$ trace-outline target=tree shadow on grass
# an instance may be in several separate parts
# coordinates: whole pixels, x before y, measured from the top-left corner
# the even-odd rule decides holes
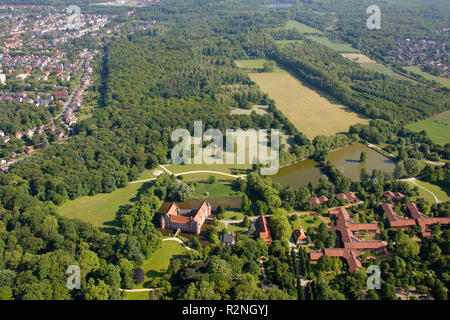
[[[117,220],[108,221],[103,223],[104,226],[107,226],[105,227],[100,227],[99,230],[106,233],[113,235],[116,235],[120,233],[120,222],[116,219]]]
[[[143,183],[141,187],[140,186],[136,194],[133,198],[130,199],[130,202],[136,202],[140,197],[142,193],[143,193],[153,185],[153,181],[149,181],[151,182],[147,182]]]

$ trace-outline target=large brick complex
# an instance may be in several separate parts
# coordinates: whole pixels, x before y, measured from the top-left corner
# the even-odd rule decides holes
[[[201,205],[198,210],[183,210],[179,209],[177,205],[173,202],[166,213],[162,215],[161,220],[161,229],[172,229],[176,230],[179,228],[184,232],[192,233],[196,234],[200,234],[201,228],[206,219],[211,213],[211,205],[205,200]]]

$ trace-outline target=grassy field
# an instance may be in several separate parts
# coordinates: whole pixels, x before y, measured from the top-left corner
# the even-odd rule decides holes
[[[389,76],[396,79],[403,80],[411,80],[395,72],[388,67],[371,59],[365,55],[360,53],[342,53],[342,55],[352,61],[357,63],[365,69],[384,74],[384,75]]]
[[[224,215],[224,219],[222,220],[239,220],[244,218],[244,213],[235,211],[225,211]]]
[[[428,136],[437,144],[444,145],[450,142],[450,125],[444,123],[437,120],[427,119],[413,123],[408,124],[406,127],[414,131],[419,132],[425,130]],[[448,115],[446,113],[446,118]]]
[[[423,72],[419,67],[415,66],[407,66],[403,68],[407,70],[410,72],[412,72],[420,75],[424,77],[425,79],[433,81],[433,80],[442,85],[448,88],[450,88],[450,78],[448,78],[437,76],[432,75],[426,72]]]
[[[435,120],[441,123],[445,124],[450,125],[450,110],[443,112],[435,115],[431,117],[430,116],[430,120]]]
[[[295,126],[309,138],[311,139],[318,135],[333,135],[338,132],[347,131],[350,125],[357,123],[368,123],[368,119],[364,118],[343,105],[336,102],[323,93],[316,90],[309,85],[300,81],[288,73],[250,73],[250,78],[258,84],[264,92],[268,94],[270,98],[274,99],[279,110],[283,112]]]
[[[276,44],[282,48],[286,46],[286,45],[295,44],[299,44],[303,43],[303,40],[275,40]]]
[[[440,187],[440,186],[432,184],[431,183],[419,180],[416,180],[416,183],[421,186],[431,191],[436,195],[439,200],[444,201],[449,201],[450,199],[450,191],[448,192]],[[434,199],[433,197],[433,201],[434,203]],[[421,190],[420,187],[419,190]]]
[[[211,199],[215,198],[234,197],[238,197],[243,195],[239,191],[234,189],[231,183],[222,183],[218,182],[214,184],[212,184],[208,183],[199,183],[197,187],[195,187],[194,191],[190,197],[190,199]]]
[[[312,215],[304,215],[299,217],[301,223],[305,231],[310,227],[317,228],[323,221],[316,216]]]
[[[235,60],[234,63],[240,68],[244,70],[242,71],[249,72],[261,72],[263,68],[264,63],[269,61],[265,59],[251,59],[249,60]],[[276,66],[273,71],[277,73],[278,72],[282,73],[287,72],[281,68],[277,66]]]
[[[70,200],[63,204],[58,210],[60,215],[70,218],[77,218],[83,221],[92,223],[94,225],[107,231],[114,231],[116,224],[116,214],[120,207],[131,203],[135,197],[138,191],[145,183],[128,184],[125,188],[116,189],[114,192],[105,194],[98,194],[94,196],[84,196],[74,200]]]
[[[349,53],[359,53],[360,51],[354,48],[350,45],[351,44],[332,41],[325,37],[314,35],[308,35],[305,37],[311,40],[324,45],[338,52]]]
[[[319,34],[323,33],[321,31],[317,29],[306,25],[294,20],[288,20],[283,28],[287,30],[292,29],[296,29],[298,32],[303,33]]]
[[[436,202],[433,196],[428,192],[422,189],[418,188],[418,193],[420,194],[416,197],[411,197],[411,201],[416,201],[418,197],[423,198],[430,204],[432,204],[436,203]],[[412,188],[416,187],[416,185],[409,181],[406,181],[410,186]]]
[[[178,255],[182,255],[186,254],[187,250],[179,243],[175,241],[163,241],[162,246],[159,250],[152,255],[150,259],[145,262],[141,267],[145,272],[145,278],[144,282],[139,285],[134,287],[133,289],[137,289],[146,288],[148,284],[147,282],[153,278],[162,276],[166,272],[168,267],[170,263],[171,258]],[[148,300],[149,292],[135,292],[131,293],[127,293],[127,300]]]
[[[173,164],[166,167],[169,171],[176,174],[185,172],[205,170],[221,172],[238,176],[249,173],[250,169],[251,169],[251,165],[247,164],[213,164],[209,165],[203,164],[199,164],[177,165]],[[220,177],[225,177],[224,175]]]

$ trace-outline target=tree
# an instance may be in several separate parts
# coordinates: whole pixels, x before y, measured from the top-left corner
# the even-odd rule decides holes
[[[263,71],[266,72],[273,72],[274,69],[276,65],[274,61],[266,61],[265,63],[264,61],[263,67]]]
[[[270,217],[270,228],[275,239],[284,240],[288,240],[292,233],[292,229],[287,217],[287,212],[283,209],[277,209],[274,214]]]
[[[0,300],[14,300],[11,288],[4,287],[0,287]]]
[[[145,273],[143,269],[139,267],[137,267],[133,270],[135,271],[135,275],[134,279],[136,284],[138,285],[145,281]]]
[[[242,199],[242,202],[241,207],[242,211],[247,214],[250,213],[251,207],[251,203],[247,195],[245,193]]]
[[[250,218],[249,220],[248,216],[244,216],[244,218],[242,222],[242,226],[248,228],[250,227],[251,223]]]
[[[400,255],[405,258],[417,256],[419,254],[420,248],[419,244],[413,240],[407,235],[403,233],[397,241],[396,246],[397,251]]]
[[[374,289],[370,289],[369,291],[368,289],[367,296],[367,300],[379,300],[379,296],[378,295]]]
[[[367,153],[363,151],[362,153],[361,151],[360,158],[360,162],[365,162],[367,158]]]
[[[211,175],[210,177],[209,175],[209,183],[211,184],[215,184],[217,183],[217,179],[216,176]]]
[[[395,178],[400,179],[398,178],[402,178],[405,173],[405,171],[404,166],[402,161],[398,161],[400,162],[397,162],[394,169],[394,173],[393,173]]]
[[[418,163],[419,162],[415,159],[408,159],[404,161],[404,165],[406,172],[409,176],[416,176],[418,175],[420,171]]]

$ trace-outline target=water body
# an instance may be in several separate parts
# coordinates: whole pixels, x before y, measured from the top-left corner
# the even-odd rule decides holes
[[[293,187],[297,187],[307,185],[310,181],[315,187],[318,183],[319,177],[324,174],[320,169],[318,163],[313,160],[307,159],[279,169],[278,173],[272,177],[273,181],[284,185],[288,185]]]
[[[375,169],[381,170],[387,172],[393,173],[395,166],[395,162],[362,144],[358,143],[352,145],[332,151],[331,151],[326,159],[331,161],[333,165],[354,181],[359,181],[361,169],[364,168],[370,172]],[[293,187],[297,187],[307,185],[310,181],[315,187],[318,183],[319,177],[324,174],[320,169],[316,161],[308,159],[296,163],[280,169],[278,173],[272,177],[273,181]],[[367,152],[367,160],[363,164],[359,161],[361,152]]]
[[[292,7],[293,5],[293,3],[270,3],[272,4],[268,4],[262,5],[263,7],[274,8],[281,8]]]

